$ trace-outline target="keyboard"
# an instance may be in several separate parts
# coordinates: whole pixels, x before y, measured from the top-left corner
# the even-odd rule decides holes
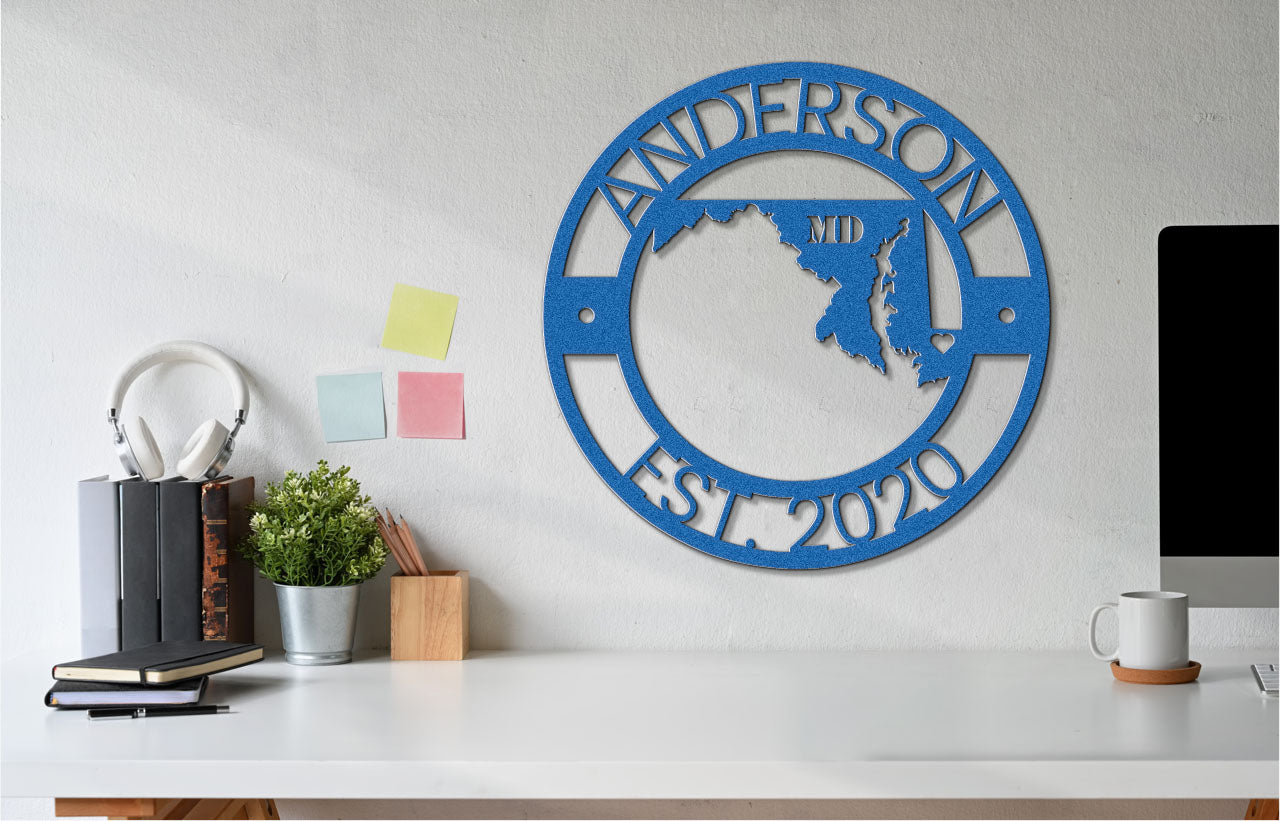
[[[1251,668],[1260,689],[1268,695],[1277,695],[1280,690],[1280,671],[1275,664],[1252,664]]]

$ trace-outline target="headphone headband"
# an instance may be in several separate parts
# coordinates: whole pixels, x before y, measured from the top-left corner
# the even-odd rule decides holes
[[[154,366],[165,362],[188,361],[200,363],[220,371],[232,387],[236,411],[235,421],[240,424],[245,421],[249,407],[249,390],[240,368],[234,361],[218,350],[204,343],[185,340],[178,340],[160,344],[144,352],[118,375],[111,386],[108,401],[108,415],[111,420],[117,416],[127,391],[134,381],[144,372]]]

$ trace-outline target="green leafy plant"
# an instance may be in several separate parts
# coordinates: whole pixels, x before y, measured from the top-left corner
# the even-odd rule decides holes
[[[241,553],[268,578],[280,584],[300,586],[341,586],[359,583],[376,575],[383,566],[389,551],[378,534],[374,510],[368,496],[361,495],[359,483],[348,475],[351,468],[344,466],[332,471],[325,460],[320,460],[316,468],[305,476],[289,470],[282,482],[267,485],[265,502],[251,504],[250,534],[240,546]]]

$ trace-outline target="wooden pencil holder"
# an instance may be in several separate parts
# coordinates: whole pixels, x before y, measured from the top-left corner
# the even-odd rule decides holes
[[[429,576],[407,576],[397,573],[391,578],[391,656],[393,660],[462,660],[469,652],[469,571],[431,571]]]

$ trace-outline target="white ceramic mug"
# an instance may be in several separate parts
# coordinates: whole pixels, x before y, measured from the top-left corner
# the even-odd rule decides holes
[[[1089,645],[1094,657],[1104,661],[1119,661],[1120,666],[1133,669],[1165,670],[1186,668],[1189,664],[1188,635],[1188,597],[1185,593],[1157,591],[1126,592],[1119,597],[1119,603],[1108,603],[1100,605],[1093,610],[1089,623]],[[1096,626],[1099,615],[1108,608],[1117,610],[1119,622],[1119,642],[1116,652],[1109,654],[1103,653],[1097,645]]]

